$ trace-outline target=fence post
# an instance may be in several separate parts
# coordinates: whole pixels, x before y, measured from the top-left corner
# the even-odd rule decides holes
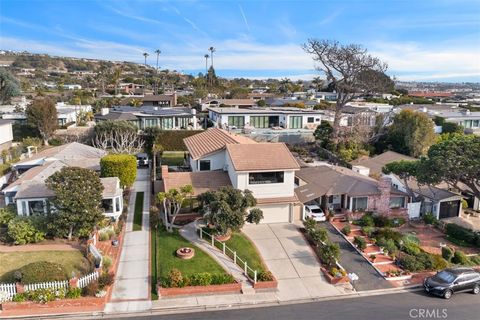
[[[254,283],[257,283],[257,270],[254,270]]]
[[[236,264],[237,254],[235,250],[234,255],[234,264]]]
[[[247,262],[245,259],[244,266],[244,272],[247,277],[248,277],[248,275],[247,270],[248,272],[247,267]]]
[[[203,239],[203,232],[202,228],[198,229],[200,230],[200,239]]]
[[[214,244],[215,239],[213,235],[211,235],[211,243],[212,247],[216,246]]]
[[[223,246],[223,253],[225,256],[226,247],[225,242],[222,242]]]

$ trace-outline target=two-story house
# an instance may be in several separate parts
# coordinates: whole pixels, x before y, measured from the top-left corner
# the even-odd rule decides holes
[[[163,189],[167,190],[191,183],[194,189],[194,196],[209,190],[214,190],[220,187],[229,185],[241,190],[251,190],[257,201],[257,207],[263,211],[264,216],[263,223],[290,222],[301,219],[301,205],[298,201],[294,191],[294,182],[295,172],[300,169],[299,165],[284,143],[257,143],[243,136],[232,134],[221,129],[213,128],[184,140],[190,155],[189,159],[192,172],[168,172],[167,167],[162,168]]]

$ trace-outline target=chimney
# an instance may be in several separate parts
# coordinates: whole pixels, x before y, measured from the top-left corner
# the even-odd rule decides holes
[[[168,166],[166,165],[162,165],[161,168],[161,175],[162,179],[163,179],[167,178],[169,173],[168,170]]]
[[[383,215],[387,215],[390,211],[389,207],[390,203],[391,187],[391,178],[387,176],[382,176],[379,181],[378,184],[378,188],[380,192],[380,196],[379,203],[377,203],[377,210],[379,214]]]
[[[101,115],[104,116],[108,114],[109,114],[109,108],[101,108]]]

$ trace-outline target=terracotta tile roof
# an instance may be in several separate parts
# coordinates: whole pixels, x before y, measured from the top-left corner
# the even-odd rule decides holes
[[[224,149],[227,144],[252,144],[256,142],[246,137],[241,136],[233,134],[221,129],[216,128],[212,128],[198,134],[185,138],[184,142],[192,158],[196,160],[204,156],[215,152]]]
[[[179,188],[185,185],[189,184],[193,186],[195,196],[203,193],[210,190],[216,190],[223,186],[227,186],[231,185],[230,179],[227,173],[223,171],[201,171],[199,172],[169,172],[167,176],[163,178],[164,188],[167,191],[173,188]]]
[[[254,144],[231,144],[227,145],[227,152],[236,171],[278,170],[290,169],[295,170],[300,169],[300,166],[287,147],[284,143],[258,143]]]
[[[391,162],[403,160],[409,161],[413,161],[417,160],[417,159],[392,151],[387,151],[379,155],[372,157],[368,157],[355,160],[350,163],[353,165],[360,165],[366,167],[370,169],[370,173],[375,173],[379,174],[382,173],[382,168],[387,164]]]

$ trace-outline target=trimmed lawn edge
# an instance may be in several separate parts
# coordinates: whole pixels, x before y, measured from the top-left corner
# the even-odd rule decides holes
[[[143,208],[144,196],[144,192],[137,192],[136,195],[135,199],[134,212],[133,227],[133,231],[140,231],[142,228]]]

